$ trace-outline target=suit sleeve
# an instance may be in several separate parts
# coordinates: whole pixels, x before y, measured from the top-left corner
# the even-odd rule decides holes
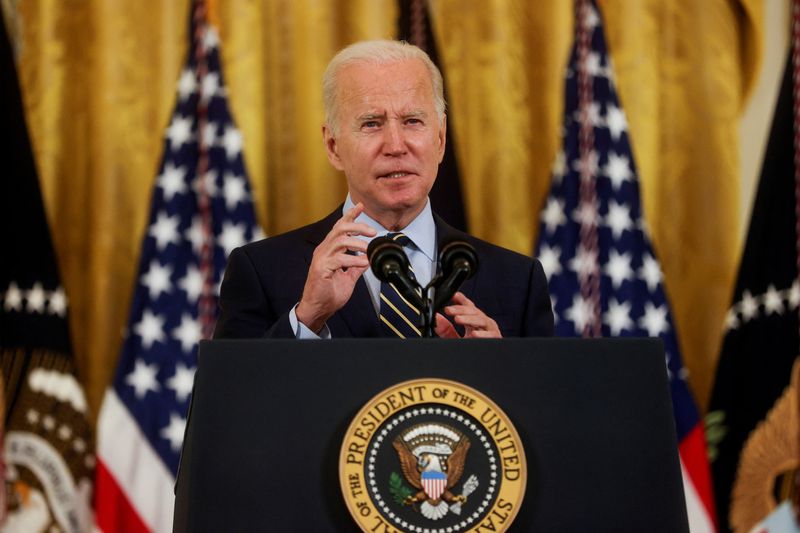
[[[238,248],[231,253],[220,290],[220,314],[214,333],[214,338],[294,338],[294,333],[291,329],[287,311],[279,315],[274,312],[267,298],[267,294],[259,278],[252,260],[245,250]]]
[[[550,337],[554,335],[554,320],[546,275],[540,262],[534,258],[530,275],[528,297],[523,324],[523,337]]]

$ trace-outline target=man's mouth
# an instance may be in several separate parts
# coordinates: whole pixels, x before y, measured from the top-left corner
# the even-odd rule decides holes
[[[392,179],[405,177],[411,174],[408,172],[402,171],[398,171],[396,172],[391,172],[391,173],[380,176],[380,178],[385,178]]]

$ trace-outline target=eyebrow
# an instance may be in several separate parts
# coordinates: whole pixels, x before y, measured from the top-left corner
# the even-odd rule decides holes
[[[358,121],[373,120],[378,119],[386,119],[386,113],[366,113],[358,116],[356,119]],[[427,113],[423,110],[414,110],[400,115],[402,119],[411,118],[427,118]]]
[[[360,115],[355,119],[358,121],[381,119],[385,119],[386,115],[385,113],[368,113]]]

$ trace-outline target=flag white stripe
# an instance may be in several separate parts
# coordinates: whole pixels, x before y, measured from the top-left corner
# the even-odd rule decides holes
[[[104,464],[128,498],[142,520],[152,532],[172,532],[174,505],[174,478],[143,435],[134,419],[112,389],[108,389],[105,394],[98,419],[97,456]]]
[[[706,508],[698,494],[693,482],[681,459],[680,463],[686,502],[690,531],[692,533],[714,533],[716,530]]]

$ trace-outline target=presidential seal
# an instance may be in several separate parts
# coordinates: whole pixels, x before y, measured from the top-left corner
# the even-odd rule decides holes
[[[347,430],[340,454],[340,484],[349,511],[363,531],[387,533],[422,533],[501,532],[508,528],[519,510],[524,495],[527,477],[525,455],[519,436],[506,415],[486,396],[474,389],[453,381],[432,378],[414,380],[398,384],[379,393],[360,410]]]

